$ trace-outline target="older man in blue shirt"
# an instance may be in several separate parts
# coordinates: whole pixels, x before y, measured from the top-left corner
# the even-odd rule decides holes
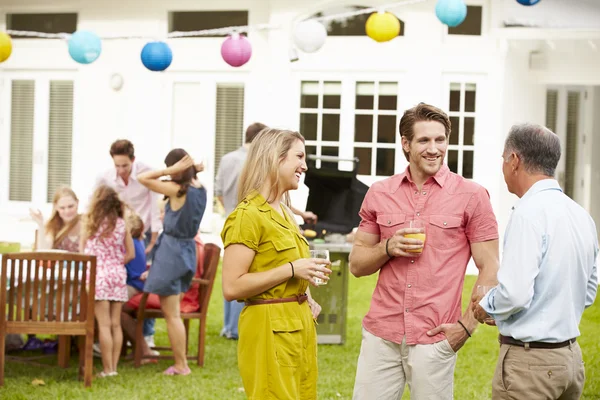
[[[594,302],[598,288],[597,269],[598,243],[596,227],[591,217],[582,207],[565,195],[553,176],[561,154],[559,138],[548,129],[537,125],[524,124],[512,127],[506,140],[503,156],[503,174],[509,191],[521,198],[515,205],[505,232],[503,257],[498,274],[498,284],[481,299],[475,297],[472,304],[477,319],[482,323],[489,315],[494,319],[500,333],[501,348],[492,386],[492,399],[579,399],[583,390],[585,375],[581,350],[575,338],[580,335],[579,325],[583,311]]]

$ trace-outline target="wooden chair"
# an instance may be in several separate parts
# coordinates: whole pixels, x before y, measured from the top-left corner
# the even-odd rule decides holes
[[[186,353],[188,359],[196,359],[199,366],[204,366],[205,342],[206,319],[209,302],[220,257],[220,247],[212,243],[204,244],[204,260],[202,278],[194,278],[191,285],[198,284],[198,310],[191,312],[181,313],[186,331]],[[144,293],[137,311],[136,320],[136,335],[134,347],[134,364],[136,368],[142,365],[142,359],[171,359],[173,356],[143,356],[142,347],[137,344],[144,340],[143,333],[143,322],[145,318],[164,319],[164,313],[159,309],[149,309],[145,307],[148,299],[148,293]],[[191,320],[199,320],[198,341],[198,351],[197,355],[190,355],[188,350],[189,348],[189,325]],[[154,347],[158,350],[165,350],[170,351],[171,347]]]
[[[2,258],[0,297],[0,358],[0,386],[4,385],[5,343],[6,333],[35,334],[56,334],[66,338],[71,335],[80,336],[79,378],[83,377],[86,388],[91,386],[93,353],[95,281],[96,271],[96,256],[71,253],[37,252],[7,253]]]

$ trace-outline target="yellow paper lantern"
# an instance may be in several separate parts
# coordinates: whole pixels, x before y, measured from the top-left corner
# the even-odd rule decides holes
[[[400,34],[400,22],[396,16],[388,12],[377,12],[370,15],[370,16],[367,20],[365,27],[367,35],[377,42],[384,42],[392,40]]]
[[[1,32],[0,33],[0,63],[6,61],[10,56],[12,52],[12,43],[11,38],[8,34]]]

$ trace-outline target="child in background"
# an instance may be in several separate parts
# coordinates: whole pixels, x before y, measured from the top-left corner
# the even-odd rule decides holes
[[[98,187],[93,195],[89,210],[85,217],[85,223],[81,238],[80,251],[86,254],[91,254],[97,256],[96,267],[95,298],[95,315],[98,325],[98,333],[101,351],[103,371],[97,375],[102,378],[117,375],[117,365],[119,360],[123,338],[121,326],[121,308],[128,298],[126,282],[128,276],[124,265],[135,258],[133,239],[126,226],[124,218],[125,206],[114,189],[104,185]]]
[[[132,213],[127,216],[127,222],[133,241],[135,252],[135,258],[125,265],[127,273],[127,278],[126,283],[127,285],[128,299],[143,291],[144,283],[139,277],[146,271],[146,258],[144,240],[144,225],[142,219],[136,214]]]

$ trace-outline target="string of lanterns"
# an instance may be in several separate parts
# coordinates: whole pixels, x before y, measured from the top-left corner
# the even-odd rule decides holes
[[[382,5],[376,8],[369,8],[305,20],[296,24],[293,30],[292,39],[295,47],[305,53],[316,53],[324,44],[327,38],[327,30],[322,22],[333,20],[345,20],[358,15],[370,14],[365,25],[366,35],[378,42],[387,42],[399,36],[401,27],[398,18],[393,14],[384,10],[402,6],[423,2],[428,0],[406,0],[400,2]],[[69,54],[73,60],[81,64],[89,64],[98,59],[102,51],[102,39],[93,32],[82,30],[69,34],[65,33],[51,34],[35,32],[9,30],[5,33],[0,31],[0,63],[6,61],[12,53],[12,42],[10,34],[14,35],[67,40]],[[222,34],[228,35],[221,47],[221,56],[226,63],[233,67],[240,67],[247,63],[252,55],[252,46],[248,38],[240,34],[252,30],[277,29],[281,27],[266,25],[244,26],[185,32],[173,32],[167,35],[168,38],[176,38]],[[164,71],[172,64],[173,56],[170,46],[165,41],[152,41],[145,44],[141,52],[141,62],[149,71]],[[440,22],[450,27],[457,27],[467,18],[467,7],[464,0],[437,0],[435,13]],[[523,6],[532,6],[537,4],[542,0],[515,0]],[[103,39],[119,39],[122,37],[106,37]]]

